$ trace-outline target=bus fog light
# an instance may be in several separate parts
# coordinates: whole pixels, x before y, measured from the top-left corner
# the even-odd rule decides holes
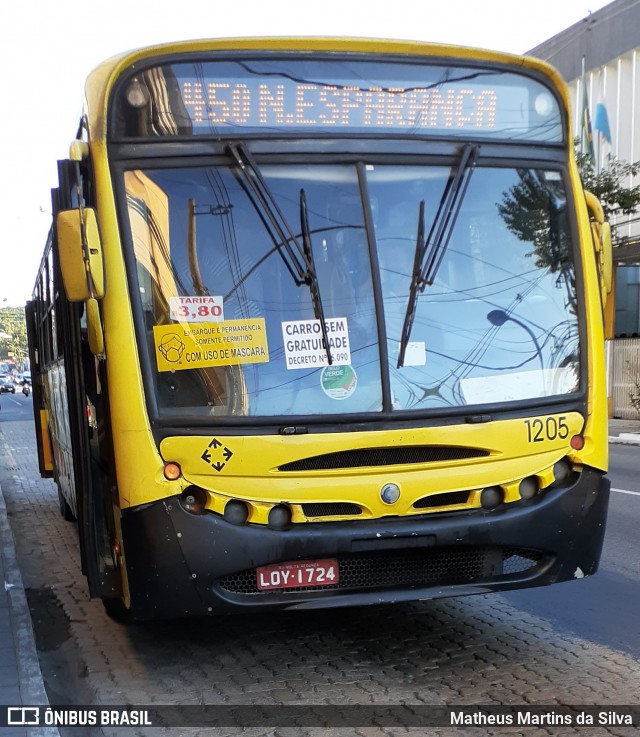
[[[522,499],[531,499],[537,494],[539,490],[539,486],[537,478],[534,476],[524,478],[520,483],[519,488],[519,494]]]
[[[489,510],[494,509],[502,503],[504,499],[504,493],[501,487],[494,486],[492,487],[487,487],[481,492],[480,501],[482,507]]]
[[[192,514],[202,514],[206,511],[206,507],[208,499],[208,495],[206,491],[198,487],[190,487],[184,491],[181,498],[183,507]]]
[[[556,482],[560,482],[566,480],[569,476],[571,472],[571,465],[567,459],[564,458],[553,465],[553,472],[554,478]]]
[[[290,509],[287,505],[281,504],[271,508],[268,517],[268,526],[274,529],[285,529],[291,522],[292,515]]]
[[[224,509],[223,516],[224,519],[231,524],[239,526],[245,524],[248,518],[249,512],[247,505],[243,502],[239,500],[230,500],[226,505]]]

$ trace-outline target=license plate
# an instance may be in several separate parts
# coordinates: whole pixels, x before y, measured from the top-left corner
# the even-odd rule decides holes
[[[257,588],[263,590],[286,589],[304,587],[319,587],[335,585],[339,580],[338,561],[333,559],[316,560],[293,562],[264,566],[256,568]]]

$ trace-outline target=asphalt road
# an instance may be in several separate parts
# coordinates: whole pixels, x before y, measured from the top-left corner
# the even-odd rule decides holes
[[[33,418],[32,399],[32,395],[24,396],[21,389],[17,388],[15,394],[7,393],[0,394],[0,420],[5,421],[10,421],[29,420]]]

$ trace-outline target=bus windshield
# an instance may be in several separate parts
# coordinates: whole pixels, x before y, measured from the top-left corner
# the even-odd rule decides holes
[[[272,226],[273,205],[261,203],[236,165],[151,168],[126,171],[125,186],[145,334],[153,380],[153,393],[159,416],[285,416],[415,410],[438,410],[537,399],[579,391],[579,341],[574,270],[562,173],[556,170],[477,166],[469,183],[434,281],[417,295],[412,329],[401,366],[398,359],[410,296],[421,210],[427,234],[455,166],[264,164],[259,171],[292,234],[290,248],[305,235],[310,243],[324,317],[324,332],[313,303],[313,291],[300,279],[283,252],[283,238]]]

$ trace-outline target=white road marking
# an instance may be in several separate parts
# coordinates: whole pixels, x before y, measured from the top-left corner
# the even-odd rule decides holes
[[[626,494],[635,495],[640,496],[640,492],[638,491],[625,490],[623,489],[611,488],[611,491]]]

